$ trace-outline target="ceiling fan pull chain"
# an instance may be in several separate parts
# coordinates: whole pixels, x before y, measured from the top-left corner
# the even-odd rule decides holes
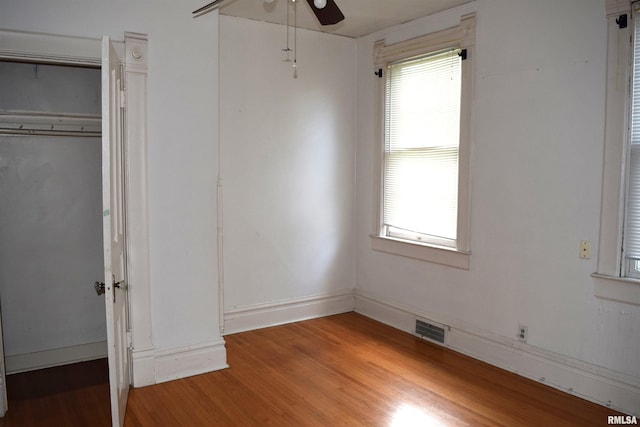
[[[290,54],[291,50],[289,47],[289,26],[290,28],[289,21],[289,0],[287,0],[286,17],[286,47],[282,50],[287,53],[286,54],[286,59],[284,59],[284,62],[290,62]]]
[[[295,79],[297,79],[297,7],[296,0],[291,0],[293,1],[294,15],[294,48],[293,77]]]

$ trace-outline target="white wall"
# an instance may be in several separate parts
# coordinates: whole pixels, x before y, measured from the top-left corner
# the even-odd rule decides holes
[[[101,77],[99,69],[92,68],[9,62],[0,62],[0,91],[3,95],[0,99],[0,110],[16,110],[99,115],[101,106]]]
[[[479,0],[469,5],[360,39],[358,46],[357,251],[357,290],[365,295],[400,306],[461,330],[579,366],[583,362],[593,370],[603,366],[612,377],[619,373],[637,392],[640,381],[640,307],[594,297],[596,259],[581,260],[578,255],[579,240],[589,240],[596,249],[598,241],[603,146],[606,40],[605,2],[599,0],[533,1]],[[456,25],[462,14],[477,11],[477,38],[474,103],[473,107],[471,241],[471,269],[466,271],[371,251],[368,235],[373,231],[373,222],[374,82],[371,70],[372,42],[386,37],[389,43]],[[528,325],[528,347],[514,343],[519,323]]]
[[[230,309],[317,295],[325,295],[354,288],[353,228],[354,224],[355,88],[355,43],[353,39],[298,29],[297,79],[293,77],[292,62],[283,62],[286,30],[284,26],[222,16],[220,20],[220,115],[221,167],[224,190],[224,252],[225,308]]]
[[[216,253],[216,202],[218,94],[217,60],[218,29],[217,12],[193,20],[191,11],[202,5],[200,1],[139,0],[89,1],[58,0],[47,2],[12,0],[3,2],[0,23],[0,28],[98,38],[104,34],[121,41],[125,31],[147,33],[149,38],[148,119],[148,165],[152,322],[155,351],[165,351],[166,360],[176,359],[170,351],[183,349],[186,353],[192,345],[219,341]]]
[[[4,349],[9,371],[27,369],[66,362],[52,355],[48,350],[105,342],[106,338],[104,300],[93,291],[93,283],[103,277],[101,194],[101,138],[10,136],[0,136],[0,192],[2,199],[0,206],[0,301],[2,305]],[[0,109],[38,112],[100,114],[100,69],[0,62]],[[73,361],[88,355],[75,351],[67,355]],[[43,352],[34,364],[26,361],[36,352]],[[105,356],[106,345],[96,345]]]
[[[2,301],[3,330],[5,355],[10,356],[97,342],[106,340],[104,301],[93,291],[93,283],[104,276],[102,256],[100,138],[39,137],[25,136],[0,136],[0,193],[3,201],[0,207],[0,294]]]

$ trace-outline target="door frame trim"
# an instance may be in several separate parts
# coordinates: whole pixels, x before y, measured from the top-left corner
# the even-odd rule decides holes
[[[124,41],[113,41],[116,51],[124,66],[126,95],[125,173],[125,215],[127,223],[127,261],[131,340],[131,383],[135,388],[155,384],[155,372],[152,354],[155,350],[153,344],[151,314],[148,212],[147,145],[147,106],[148,42],[146,34],[124,32]],[[94,67],[101,68],[101,39],[0,29],[0,60]]]

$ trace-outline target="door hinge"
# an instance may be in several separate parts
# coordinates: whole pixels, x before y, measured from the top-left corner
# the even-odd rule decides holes
[[[126,336],[127,348],[132,351],[133,350],[132,341],[132,337],[131,332],[129,329],[126,333]]]
[[[126,107],[126,91],[124,90],[120,90],[120,98],[119,96],[120,102],[120,107],[121,109],[125,109]]]

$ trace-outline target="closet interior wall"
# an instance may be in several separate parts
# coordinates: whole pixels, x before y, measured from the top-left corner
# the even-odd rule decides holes
[[[106,356],[106,330],[103,298],[94,292],[93,283],[103,277],[101,194],[101,149],[100,136],[101,86],[100,69],[54,65],[7,62],[0,62],[0,193],[0,302],[7,374]]]

